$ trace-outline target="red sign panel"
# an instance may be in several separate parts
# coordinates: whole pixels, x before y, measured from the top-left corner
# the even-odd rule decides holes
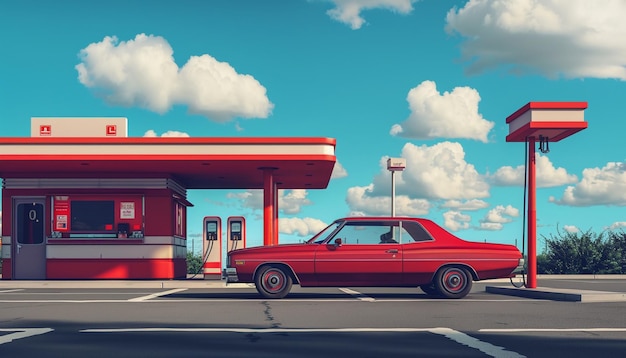
[[[55,221],[54,228],[55,231],[65,232],[69,230],[68,224],[70,215],[69,196],[54,196],[54,217]]]
[[[40,125],[40,136],[51,136],[51,125]]]
[[[115,125],[106,125],[106,135],[109,136],[116,136],[117,134],[117,126]]]

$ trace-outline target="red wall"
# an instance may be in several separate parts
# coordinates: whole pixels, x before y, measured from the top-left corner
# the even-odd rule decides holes
[[[149,236],[158,235],[166,235],[171,236],[175,234],[175,214],[174,207],[175,203],[171,194],[166,196],[150,196],[145,198],[146,215],[145,222],[145,235]]]

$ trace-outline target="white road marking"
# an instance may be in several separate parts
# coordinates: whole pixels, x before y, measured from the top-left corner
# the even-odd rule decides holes
[[[346,332],[350,333],[373,332],[426,332],[443,336],[458,343],[480,351],[492,357],[499,358],[525,358],[525,356],[512,351],[508,351],[502,347],[493,345],[479,340],[464,333],[448,328],[337,328],[333,329],[319,328],[302,329],[276,328],[262,328],[258,329],[250,328],[185,328],[155,327],[153,328],[132,328],[110,329],[86,329],[78,331],[81,333],[123,333],[146,332],[210,332],[251,333],[326,333],[339,333]]]
[[[523,358],[525,356],[512,351],[508,351],[502,347],[490,344],[490,343],[481,341],[464,333],[448,328],[435,328],[430,332],[442,335],[456,342],[478,350],[492,357],[502,358],[506,357],[515,358]]]
[[[0,303],[128,303],[130,300],[0,300]],[[176,301],[179,302],[185,302],[183,301]]]
[[[9,293],[14,292],[23,291],[23,289],[12,289],[8,290],[4,290],[0,291],[0,293]]]
[[[144,301],[159,297],[187,290],[186,288],[180,288],[178,289],[174,289],[157,293],[139,297],[134,298],[127,300],[130,302],[137,302]]]
[[[127,332],[220,332],[243,333],[314,333],[356,332],[431,332],[434,328],[198,328],[150,327],[152,328],[132,328],[110,329],[88,329],[80,330],[81,333],[114,333],[118,332],[122,333]]]
[[[263,302],[268,300],[261,298],[231,298],[217,299],[213,298],[199,299],[172,299],[150,300],[140,301],[136,298],[131,300],[109,299],[103,299],[69,300],[65,299],[51,300],[0,300],[0,303],[128,303],[130,302],[135,303],[139,302],[156,304],[161,303],[169,303],[176,302],[180,303],[189,302],[257,302]],[[446,300],[438,299],[417,298],[413,299],[376,299],[365,296],[359,299],[364,302],[375,302],[379,304],[386,303],[411,302],[446,302]],[[275,303],[286,302],[329,302],[333,303],[348,302],[355,302],[354,298],[347,299],[333,298],[320,299],[288,298],[278,300],[274,300]],[[463,298],[462,302],[528,302],[528,299],[500,299],[494,300],[486,299],[482,300],[478,299],[471,299]]]
[[[53,331],[53,329],[49,328],[4,328],[0,330],[0,332],[16,332],[3,335],[0,335],[0,345],[3,344],[12,342],[13,340],[31,337],[32,336],[43,334]]]
[[[522,328],[518,329],[480,329],[479,332],[502,333],[508,333],[539,332],[626,332],[626,328]]]
[[[366,301],[371,302],[376,301],[374,298],[364,295],[361,293],[357,291],[352,290],[347,288],[338,288],[343,292],[349,294],[362,301]]]
[[[78,295],[83,295],[87,296],[92,295],[102,296],[103,294],[108,295],[127,295],[125,296],[131,295],[135,295],[144,294],[147,292],[109,292],[103,293],[99,291],[97,292],[21,292],[25,295],[34,296],[47,296]],[[1,294],[5,292],[10,293],[16,293],[10,291],[25,291],[22,289],[16,289],[14,290],[4,291],[0,291]]]

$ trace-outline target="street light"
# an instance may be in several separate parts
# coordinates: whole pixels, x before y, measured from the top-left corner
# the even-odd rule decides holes
[[[406,160],[403,158],[389,158],[387,161],[387,168],[391,173],[391,216],[394,217],[395,215],[395,171],[403,171],[406,167]]]

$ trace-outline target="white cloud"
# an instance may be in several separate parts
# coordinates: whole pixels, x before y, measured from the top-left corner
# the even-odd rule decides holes
[[[302,206],[306,206],[311,205],[311,201],[307,198],[308,192],[303,189],[296,189],[292,190],[279,190],[279,208],[283,213],[288,214],[296,214],[300,212]]]
[[[509,205],[506,206],[498,205],[487,213],[484,218],[480,220],[480,229],[484,230],[497,231],[503,229],[503,224],[511,222],[513,220],[512,218],[519,216],[519,210]]]
[[[346,201],[352,211],[351,215],[362,216],[366,215],[369,216],[389,216],[391,213],[391,200],[390,196],[374,196],[372,190],[375,185],[371,184],[369,186],[361,187],[357,186],[349,188],[347,194]],[[396,215],[401,216],[419,216],[427,214],[430,208],[429,202],[424,199],[412,199],[405,195],[395,195],[395,207]]]
[[[458,143],[444,142],[430,146],[424,145],[418,146],[407,142],[403,148],[401,157],[406,159],[406,170],[395,173],[396,196],[395,205],[397,214],[415,216],[427,214],[431,206],[428,200],[449,200],[444,207],[460,210],[475,210],[488,206],[482,201],[475,198],[489,197],[489,186],[479,174],[473,165],[467,163],[464,158],[465,154],[462,146]],[[388,215],[391,211],[391,195],[390,174],[386,167],[387,157],[382,157],[379,162],[380,172],[374,177],[373,182],[367,186],[356,186],[349,189],[346,200],[354,215]],[[466,200],[465,204],[457,200]]]
[[[103,97],[107,103],[114,105],[141,107],[159,113],[166,113],[174,104],[187,105],[189,113],[202,115],[218,122],[226,122],[236,117],[251,118],[266,118],[272,111],[273,105],[266,96],[266,89],[252,76],[238,73],[227,62],[220,62],[209,55],[191,56],[186,64],[180,69],[174,60],[172,47],[163,37],[143,34],[137,34],[134,40],[120,41],[115,37],[106,37],[100,42],[90,44],[80,51],[81,63],[75,66],[81,83]]]
[[[568,186],[565,190],[561,199],[551,197],[550,201],[560,205],[577,206],[611,205],[620,206],[626,206],[626,162],[619,163],[613,162],[609,162],[602,168],[588,168],[583,171],[583,177],[581,181],[574,186]]]
[[[608,227],[609,230],[622,230],[626,228],[626,221],[621,221],[623,222],[615,222]]]
[[[350,25],[353,30],[360,29],[366,22],[361,16],[361,12],[364,10],[377,9],[386,9],[401,13],[402,14],[409,14],[413,9],[412,4],[418,0],[329,0],[335,4],[335,8],[327,11],[328,15],[335,20]]]
[[[489,131],[494,127],[494,122],[486,121],[478,111],[478,104],[481,100],[480,96],[476,90],[468,87],[455,87],[452,92],[444,92],[442,96],[437,89],[434,81],[425,81],[416,87],[410,90],[407,98],[411,112],[409,116],[403,123],[393,125],[390,131],[390,135],[419,139],[446,138],[464,138],[478,140],[486,143]]]
[[[470,62],[468,72],[473,74],[503,66],[516,73],[537,72],[549,77],[557,77],[561,75],[567,78],[613,78],[626,80],[626,44],[623,40],[626,36],[626,23],[623,19],[626,9],[626,3],[622,0],[604,0],[600,7],[596,2],[587,0],[469,0],[462,9],[454,8],[448,12],[446,30],[450,33],[458,33],[466,39],[462,47],[463,58]]]
[[[555,168],[553,164],[547,156],[543,156],[538,153],[535,154],[536,161],[536,183],[537,187],[551,187],[574,183],[578,181],[578,177],[572,174],[568,174],[566,169],[562,168]],[[499,186],[523,186],[525,178],[525,165],[520,165],[515,168],[508,166],[504,166],[498,169],[493,175],[489,176],[492,183]]]
[[[307,206],[313,203],[307,198],[308,192],[303,189],[295,189],[293,190],[278,190],[278,208],[285,214],[296,214],[300,212],[303,206]],[[242,207],[254,210],[263,210],[263,190],[250,190],[245,192],[235,193],[228,193],[226,197],[231,198],[238,199]]]
[[[449,200],[440,206],[443,208],[453,209],[453,211],[457,210],[464,211],[473,211],[483,209],[488,207],[489,205],[488,203],[482,200],[477,199],[473,199],[464,201],[454,200]]]
[[[443,214],[444,220],[444,226],[451,231],[457,231],[463,229],[468,229],[470,225],[471,217],[458,211],[448,211]]]
[[[318,219],[310,218],[279,218],[279,222],[278,224],[280,233],[289,234],[296,234],[302,237],[310,236],[319,232],[329,225]]]
[[[336,179],[346,177],[348,176],[348,172],[347,171],[339,162],[340,161],[336,161],[336,162],[331,175],[331,179]]]
[[[167,131],[160,135],[160,137],[190,137],[188,133],[176,131]],[[149,130],[144,133],[143,137],[159,137],[159,135],[153,130]]]
[[[576,226],[570,225],[564,225],[563,228],[566,232],[571,233],[576,233],[580,231]]]
[[[406,169],[398,177],[396,184],[398,193],[421,198],[450,200],[455,199],[475,199],[489,196],[489,186],[482,176],[478,173],[474,166],[465,161],[465,153],[461,144],[452,142],[443,142],[430,146],[425,145],[417,146],[409,142],[403,147],[401,157],[406,158]],[[382,158],[381,163],[382,171],[374,182],[377,186],[388,188],[389,177],[385,164],[387,158]]]

